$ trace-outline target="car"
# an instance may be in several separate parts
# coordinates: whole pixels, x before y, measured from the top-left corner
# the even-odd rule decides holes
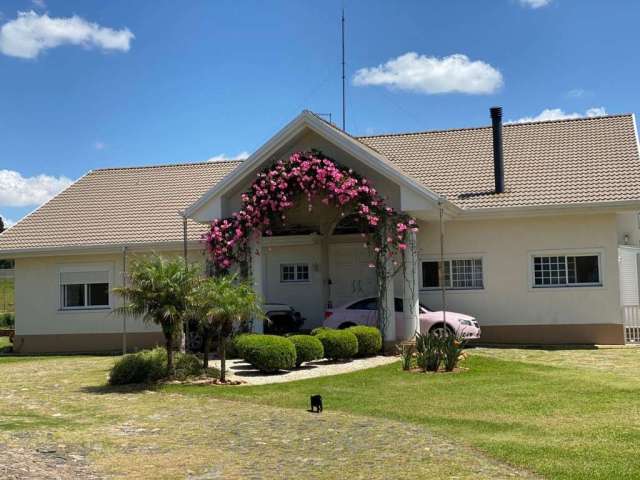
[[[444,317],[448,331],[459,335],[465,339],[470,340],[479,339],[481,334],[480,326],[474,317],[459,313],[447,311],[435,311],[419,303],[419,322],[420,332],[444,333],[445,324]],[[357,325],[367,325],[376,326],[378,314],[378,297],[368,297],[356,300],[338,308],[329,309],[325,311],[323,327],[342,329]],[[395,298],[395,310],[396,332],[402,332],[404,328],[403,302],[402,298]]]
[[[297,332],[304,323],[304,319],[301,314],[288,304],[271,302],[263,304],[263,309],[266,319],[263,326],[264,333],[273,334],[281,334]],[[188,350],[194,352],[203,352],[203,336],[196,320],[189,323],[188,338]]]
[[[276,334],[293,333],[298,331],[304,322],[304,318],[294,308],[287,304],[281,303],[265,303],[263,306],[264,313],[268,320],[264,322],[263,333]]]

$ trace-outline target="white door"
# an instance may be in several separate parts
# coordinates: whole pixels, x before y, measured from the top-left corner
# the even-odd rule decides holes
[[[331,299],[334,306],[338,307],[355,300],[370,296],[376,296],[376,280],[375,269],[368,266],[373,261],[370,251],[361,244],[335,244],[330,246],[329,253],[330,259]]]

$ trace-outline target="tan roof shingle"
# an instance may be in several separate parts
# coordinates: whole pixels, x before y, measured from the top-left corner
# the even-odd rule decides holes
[[[497,195],[492,193],[494,186],[492,135],[491,127],[360,137],[359,140],[385,156],[404,173],[464,209],[553,205],[632,200],[640,200],[640,165],[633,115],[601,117],[505,125],[503,129],[505,176],[505,193]]]
[[[380,153],[401,171],[465,210],[628,201],[640,201],[640,164],[634,120],[632,114],[602,117],[508,125],[504,125],[505,193],[494,194],[492,139],[491,127],[370,136],[355,138]],[[24,249],[149,244],[182,241],[182,220],[178,213],[193,203],[238,165],[240,160],[146,167],[105,169],[92,171],[0,236],[0,252]],[[206,231],[206,227],[189,220],[189,239],[196,240]]]
[[[240,163],[238,160],[202,163],[130,168],[98,169],[90,172],[37,210],[0,235],[0,250],[43,248],[146,244],[183,241],[183,222],[179,212],[195,201]],[[188,220],[188,235],[190,240],[199,239],[207,227]]]

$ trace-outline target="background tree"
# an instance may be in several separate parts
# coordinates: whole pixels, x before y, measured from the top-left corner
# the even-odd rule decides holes
[[[157,324],[162,328],[167,352],[167,370],[169,375],[174,374],[174,341],[181,331],[186,311],[186,299],[198,277],[198,266],[186,264],[182,258],[175,257],[167,258],[155,255],[133,260],[130,265],[128,274],[129,278],[128,286],[116,288],[113,291],[123,297],[125,304],[114,311],[118,315],[141,316],[145,322]]]
[[[240,280],[235,276],[223,275],[223,276],[204,278],[198,281],[188,298],[188,312],[187,317],[196,319],[202,330],[205,349],[203,363],[204,368],[208,368],[208,361],[209,345],[211,338],[216,337],[218,341],[218,352],[221,360],[220,379],[223,383],[226,379],[225,373],[226,367],[226,352],[228,343],[235,333],[247,325],[248,321],[253,318],[262,319],[264,315],[261,306],[261,301],[249,283]]]
[[[5,227],[2,217],[0,217],[0,233],[2,233],[5,229]]]

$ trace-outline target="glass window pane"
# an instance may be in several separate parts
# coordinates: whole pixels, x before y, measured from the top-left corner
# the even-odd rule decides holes
[[[69,284],[67,285],[63,285],[63,307],[85,307],[85,284]]]
[[[91,284],[87,285],[88,293],[88,306],[109,306],[109,288],[108,283],[98,283],[96,284]]]
[[[432,261],[422,262],[422,284],[423,288],[435,288],[439,286],[438,262]]]
[[[595,256],[583,256],[575,257],[575,266],[576,278],[575,283],[599,283],[600,281],[599,277],[598,256],[594,255]]]
[[[297,280],[302,281],[307,281],[309,278],[309,268],[308,264],[299,264],[296,266],[297,272]]]

